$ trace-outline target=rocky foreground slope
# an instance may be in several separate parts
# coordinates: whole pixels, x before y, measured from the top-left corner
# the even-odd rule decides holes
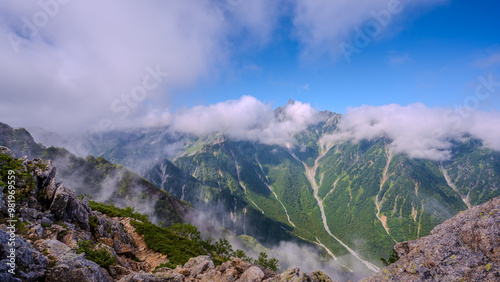
[[[395,247],[400,259],[364,281],[496,281],[500,281],[500,198],[495,198],[486,203],[472,208],[459,214],[437,226],[432,230],[430,235],[417,240],[398,243]]]
[[[278,274],[263,267],[235,258],[216,267],[210,256],[200,256],[192,258],[182,266],[172,269],[164,267],[155,269],[158,265],[168,262],[168,257],[148,249],[143,239],[130,224],[130,218],[113,218],[91,209],[87,198],[78,198],[73,191],[56,181],[56,168],[50,163],[23,158],[21,163],[14,160],[11,151],[2,147],[0,163],[2,167],[0,197],[1,206],[0,219],[0,281],[195,281],[332,281],[329,277],[319,271],[306,275],[297,268]],[[86,253],[82,253],[76,250],[82,247],[82,242],[87,242],[87,251],[98,253],[102,250],[101,256],[94,257],[100,264],[90,260]]]

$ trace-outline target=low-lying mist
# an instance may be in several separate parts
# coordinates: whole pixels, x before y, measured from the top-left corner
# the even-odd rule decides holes
[[[273,257],[279,260],[279,267],[278,271],[280,273],[289,269],[298,267],[301,271],[309,274],[316,270],[320,270],[325,273],[333,279],[339,281],[346,281],[351,280],[355,281],[373,274],[358,260],[349,254],[339,257],[335,260],[315,244],[296,238],[289,241],[282,241],[272,244],[262,243],[247,235],[253,233],[255,227],[248,225],[243,226],[245,219],[243,214],[236,214],[222,204],[200,204],[195,207],[194,215],[191,219],[191,223],[197,226],[205,237],[209,236],[215,239],[220,238],[227,239],[231,244],[235,252],[238,249],[243,250],[247,256],[254,258],[258,257],[260,252],[266,252],[270,258]],[[227,222],[227,218],[233,218],[234,222]],[[235,233],[236,230],[244,231],[244,233],[239,232]]]

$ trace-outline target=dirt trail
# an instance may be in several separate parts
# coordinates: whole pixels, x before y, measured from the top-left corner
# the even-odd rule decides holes
[[[127,233],[131,235],[134,240],[136,244],[136,257],[140,259],[141,261],[146,262],[150,265],[152,269],[161,264],[168,262],[167,256],[157,252],[155,252],[148,248],[144,240],[144,236],[137,233],[134,228],[130,223],[131,218],[117,218],[124,226]]]

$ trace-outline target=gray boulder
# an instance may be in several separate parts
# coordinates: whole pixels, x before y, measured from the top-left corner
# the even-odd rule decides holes
[[[117,281],[122,282],[163,282],[167,281],[178,282],[184,282],[186,278],[182,275],[170,269],[169,271],[159,272],[154,274],[140,273],[132,273],[126,276],[119,280]]]
[[[260,268],[256,266],[252,266],[243,273],[239,281],[244,282],[253,282],[260,281],[264,278],[265,274],[264,273]]]
[[[37,250],[43,253],[45,253],[50,257],[57,260],[59,259],[66,254],[72,252],[72,250],[65,244],[57,240],[39,240],[35,242],[34,241],[34,245]]]
[[[54,215],[56,220],[68,221],[77,223],[82,229],[86,230],[90,230],[89,221],[89,215],[91,211],[88,202],[80,201],[75,195],[73,191],[61,185],[57,189],[54,194],[54,198],[50,206],[50,210]]]
[[[84,282],[88,281],[97,282],[101,282],[113,281],[106,272],[106,271],[93,262],[84,258],[83,254],[79,255],[69,252],[58,259],[54,267],[50,269],[46,279],[48,281],[78,281]]]
[[[198,275],[207,270],[215,268],[214,264],[210,258],[209,256],[199,256],[194,258],[190,258],[183,268],[188,269],[190,273],[189,277],[194,278],[196,278]]]
[[[0,269],[0,273],[1,281],[9,281],[9,279],[20,278],[24,281],[36,281],[40,279],[44,276],[49,263],[48,259],[28,243],[24,238],[17,236],[15,240],[10,242],[15,242],[15,246],[9,246],[10,233],[5,232],[4,230],[0,229],[0,263],[2,266]],[[10,262],[8,256],[11,255],[10,248],[14,249],[16,267],[15,276],[6,271],[11,267],[5,268],[5,266]]]
[[[21,214],[21,217],[26,220],[32,222],[34,222],[41,218],[43,215],[42,213],[37,210],[32,208],[25,207],[20,210]]]

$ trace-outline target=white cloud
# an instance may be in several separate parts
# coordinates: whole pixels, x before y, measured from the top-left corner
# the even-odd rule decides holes
[[[129,107],[130,113],[126,119],[142,116],[155,104],[160,109],[170,108],[171,92],[180,87],[190,87],[201,78],[217,76],[217,71],[226,64],[236,49],[227,47],[229,40],[236,34],[251,34],[250,42],[257,38],[267,41],[273,29],[275,6],[267,4],[263,1],[227,1],[242,4],[229,11],[235,15],[228,20],[220,19],[213,0],[184,1],[180,0],[166,1],[155,0],[147,1],[78,1],[74,0],[14,1],[0,2],[0,52],[4,55],[0,63],[0,84],[2,98],[0,119],[14,126],[38,125],[50,130],[86,129],[90,125],[97,125],[102,118],[120,119],[121,114],[111,110],[112,103],[141,83],[141,79],[147,74],[146,67],[159,68],[170,75],[155,88],[148,91],[146,99]],[[52,3],[43,8],[39,3]]]
[[[368,22],[375,21],[380,25],[380,32],[376,32],[378,36],[387,31],[386,28],[392,28],[392,24],[396,21],[395,19],[410,10],[424,6],[428,7],[445,2],[447,0],[428,0],[415,2],[410,0],[361,0],[357,1],[341,0],[334,1],[326,0],[297,0],[296,5],[294,21],[295,29],[299,40],[304,48],[304,54],[305,58],[317,56],[319,54],[327,54],[337,58],[341,52],[339,45],[344,41],[351,45],[356,29],[364,30]],[[374,16],[374,14],[384,14],[387,16]]]
[[[473,62],[473,65],[480,68],[486,68],[492,66],[500,65],[500,50],[496,50],[495,52],[489,52],[489,54],[477,59]]]
[[[35,1],[15,1],[9,0],[0,2],[0,48],[3,58],[0,62],[0,86],[1,90],[0,120],[14,126],[39,126],[52,131],[80,131],[89,127],[100,128],[100,121],[108,118],[117,127],[123,123],[130,125],[135,120],[162,114],[164,119],[170,118],[164,112],[172,106],[170,99],[178,88],[192,87],[201,78],[217,78],[218,72],[233,62],[233,56],[240,55],[256,45],[260,47],[272,40],[280,40],[289,30],[282,30],[278,37],[274,37],[276,28],[285,15],[293,19],[294,25],[291,31],[310,52],[338,49],[332,43],[344,38],[357,25],[364,23],[371,17],[370,11],[377,11],[387,6],[388,0],[337,1],[315,0],[279,1],[207,0],[185,1],[180,0],[164,1],[157,0],[145,1],[118,0],[102,1],[55,0]],[[128,101],[125,95],[130,95],[133,88],[143,84],[148,67],[170,73],[157,86],[147,92],[140,101]],[[290,134],[288,129],[280,129],[284,124],[273,127],[273,132],[263,131],[259,134],[278,136]],[[418,3],[437,3],[443,0],[426,0]]]
[[[467,136],[482,140],[484,146],[496,150],[500,150],[500,130],[498,126],[500,122],[500,112],[483,112],[461,109],[468,114],[462,116],[457,111],[441,108],[429,108],[419,102],[408,106],[403,106],[394,104],[382,106],[364,106],[349,109],[342,118],[339,127],[339,132],[324,138],[328,141],[339,142],[351,140],[355,141],[385,137],[391,140],[390,149],[397,153],[405,153],[413,157],[424,158],[434,160],[446,160],[451,158],[452,140],[462,140]]]
[[[274,113],[270,105],[265,104],[253,97],[249,96],[244,96],[237,100],[231,100],[207,106],[197,106],[189,109],[178,111],[170,117],[169,129],[180,132],[201,135],[216,133],[222,133],[228,137],[239,140],[244,140],[257,141],[266,144],[277,144],[282,145],[293,144],[296,142],[293,136],[306,128],[309,124],[314,124],[320,121],[319,113],[308,104],[297,102],[287,105],[284,109],[285,120],[279,121],[275,118]]]

